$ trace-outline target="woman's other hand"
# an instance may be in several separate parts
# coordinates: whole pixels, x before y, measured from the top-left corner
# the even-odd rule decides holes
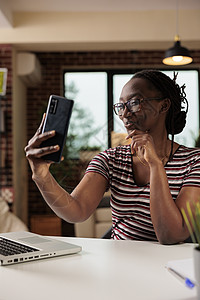
[[[136,153],[142,160],[142,158],[150,165],[157,162],[160,162],[160,160],[156,152],[155,145],[152,137],[148,132],[144,132],[136,129],[131,132],[130,132],[126,138],[127,139],[131,138],[132,139],[131,146],[131,150],[133,154]]]

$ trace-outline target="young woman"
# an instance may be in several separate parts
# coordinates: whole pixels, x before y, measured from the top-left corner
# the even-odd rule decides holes
[[[69,222],[80,222],[86,220],[95,210],[102,198],[105,191],[111,189],[112,229],[112,239],[157,240],[161,243],[170,244],[181,242],[188,238],[189,234],[183,219],[180,209],[186,207],[186,201],[192,202],[200,199],[200,149],[185,147],[174,142],[174,135],[182,131],[186,123],[187,103],[183,87],[179,87],[177,83],[161,72],[153,70],[145,70],[135,74],[129,82],[123,87],[119,103],[114,105],[114,110],[123,123],[127,131],[127,137],[132,139],[131,145],[121,146],[102,152],[91,161],[82,180],[71,194],[62,189],[51,175],[49,171],[50,164],[42,159],[43,155],[57,151],[58,146],[44,148],[40,148],[41,142],[54,135],[54,131],[47,133],[41,134],[42,122],[38,130],[25,149],[26,155],[33,173],[33,178],[45,200],[58,216]],[[181,109],[185,105],[186,111]],[[169,133],[172,137],[170,141]]]

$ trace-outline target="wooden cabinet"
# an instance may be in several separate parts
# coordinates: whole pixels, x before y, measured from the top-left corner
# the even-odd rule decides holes
[[[57,236],[61,236],[62,234],[62,223],[61,219],[56,216],[52,215],[32,215],[30,221],[30,231],[39,234],[44,235]]]

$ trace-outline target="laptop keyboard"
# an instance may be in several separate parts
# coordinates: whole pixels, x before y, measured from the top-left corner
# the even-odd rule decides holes
[[[38,251],[38,249],[34,248],[9,240],[8,240],[4,238],[0,237],[0,254],[6,256],[25,253],[31,252]]]

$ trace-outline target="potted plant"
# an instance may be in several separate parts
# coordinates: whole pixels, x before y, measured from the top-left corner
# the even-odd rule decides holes
[[[197,295],[198,295],[197,299],[200,299],[200,201],[193,203],[193,212],[190,205],[188,201],[187,204],[187,215],[184,209],[181,209],[182,214],[190,234],[192,241],[195,245],[193,255],[194,266],[196,282],[197,282]]]

